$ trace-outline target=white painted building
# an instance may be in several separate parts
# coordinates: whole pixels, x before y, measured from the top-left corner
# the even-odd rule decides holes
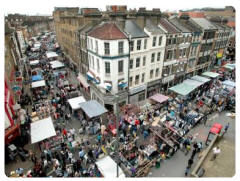
[[[127,96],[128,74],[129,48],[128,40],[126,35],[115,23],[111,22],[103,22],[88,33],[87,44],[88,53],[89,69],[87,76],[91,83],[91,98],[95,99],[107,108],[111,110],[115,110],[116,102],[127,104]],[[118,95],[120,101],[116,100],[116,95]]]

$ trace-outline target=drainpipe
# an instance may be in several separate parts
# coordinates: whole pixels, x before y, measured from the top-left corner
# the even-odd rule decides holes
[[[130,99],[129,90],[130,86],[129,84],[130,72],[130,51],[131,53],[130,46],[131,40],[131,36],[129,33],[128,38],[129,49],[129,53],[128,57],[129,55],[128,68],[128,95],[127,100],[129,105]]]

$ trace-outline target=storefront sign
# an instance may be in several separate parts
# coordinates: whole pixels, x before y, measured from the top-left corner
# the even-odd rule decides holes
[[[173,64],[177,63],[177,60],[174,60],[170,61],[164,62],[164,66],[172,65]]]
[[[163,78],[162,82],[163,84],[173,80],[175,76],[176,75],[173,75]]]
[[[146,89],[146,85],[142,85],[140,86],[129,90],[129,91],[131,95],[142,91]]]

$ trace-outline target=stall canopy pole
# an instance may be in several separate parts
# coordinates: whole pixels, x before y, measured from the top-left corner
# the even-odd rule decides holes
[[[116,123],[116,131],[117,129],[116,137],[117,143],[116,148],[118,149],[116,149],[118,153],[119,143],[119,138],[118,140],[119,134],[119,119],[120,121],[119,116],[119,106],[118,101],[119,103],[119,98],[117,94],[116,99],[117,99],[116,104],[117,104],[116,107],[116,114],[117,118]],[[118,166],[119,168],[118,162],[117,160],[117,169],[116,167],[117,171],[117,179],[119,176],[119,170]]]

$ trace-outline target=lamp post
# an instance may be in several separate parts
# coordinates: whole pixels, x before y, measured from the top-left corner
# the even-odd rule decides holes
[[[116,95],[116,143],[117,141],[116,150],[118,154],[119,144],[119,138],[118,140],[119,136],[119,97],[120,96]],[[117,163],[117,177],[119,177],[119,169],[118,160]]]

